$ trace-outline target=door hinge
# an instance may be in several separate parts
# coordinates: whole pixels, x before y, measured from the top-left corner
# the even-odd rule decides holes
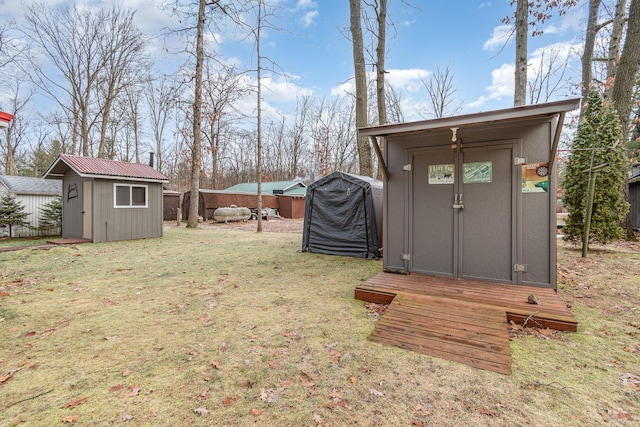
[[[523,264],[514,264],[514,271],[517,272],[526,272],[527,270],[527,265]]]
[[[521,165],[526,163],[526,159],[521,157],[514,157],[514,166]]]
[[[407,164],[403,165],[403,171],[412,171],[412,165],[410,164]]]
[[[406,261],[410,261],[411,259],[411,254],[407,253],[403,253],[402,255],[401,253],[401,259]]]

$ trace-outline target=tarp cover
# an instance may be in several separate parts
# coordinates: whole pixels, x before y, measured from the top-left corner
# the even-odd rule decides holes
[[[317,253],[368,258],[380,258],[382,246],[381,222],[382,218],[382,182],[371,178],[339,172],[334,172],[308,185],[306,195],[302,250]]]

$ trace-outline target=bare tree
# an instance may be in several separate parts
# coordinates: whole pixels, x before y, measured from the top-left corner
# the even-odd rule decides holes
[[[526,104],[526,99],[528,56],[527,48],[528,32],[529,0],[517,0],[515,20],[516,43],[515,66],[515,77],[514,100],[514,106],[520,106]]]
[[[561,16],[566,14],[567,10],[576,4],[578,0],[563,0],[541,1],[519,0],[511,0],[511,5],[516,4],[516,11],[514,16],[510,16],[503,18],[502,22],[509,26],[514,19],[515,23],[516,46],[515,59],[515,76],[514,99],[514,107],[526,104],[527,77],[528,57],[527,47],[528,37],[528,32],[531,27],[531,36],[538,36],[544,32],[538,27],[552,17],[552,14],[555,10]]]
[[[208,143],[211,160],[212,188],[217,189],[219,185],[220,171],[220,155],[226,143],[225,138],[230,137],[228,129],[239,115],[235,107],[236,103],[247,95],[250,89],[244,82],[243,74],[238,73],[235,67],[219,67],[215,70],[212,62],[208,61],[205,65],[206,78],[204,82],[204,95],[205,103],[203,120],[209,129],[203,134]]]
[[[146,41],[143,35],[133,22],[134,12],[128,11],[123,11],[114,6],[105,17],[104,26],[101,30],[103,32],[102,55],[105,62],[97,87],[99,96],[99,108],[101,119],[100,133],[98,149],[98,157],[105,157],[105,142],[107,126],[111,118],[112,107],[115,100],[131,86],[139,83],[145,59],[144,52]],[[131,96],[130,92],[124,96]],[[140,160],[136,154],[136,161]]]
[[[14,117],[9,124],[5,131],[5,140],[3,146],[4,156],[5,174],[10,175],[18,175],[18,171],[16,165],[16,156],[19,146],[23,142],[26,130],[29,120],[21,115],[34,93],[33,88],[24,89],[25,81],[21,78],[16,78],[9,89],[11,94],[10,104],[8,110]]]
[[[589,0],[589,9],[583,53],[581,58],[582,76],[582,86],[581,84],[582,99],[586,100],[592,81],[593,74],[592,71],[592,63],[594,54],[594,50],[597,33],[601,27],[598,23],[598,11],[602,0]]]
[[[536,104],[549,101],[553,95],[565,87],[566,81],[565,76],[568,66],[568,58],[560,59],[560,53],[557,48],[551,48],[540,53],[539,63],[530,65],[530,69],[532,76],[528,83],[530,100],[530,104]]]
[[[172,112],[175,102],[175,89],[165,75],[161,75],[155,78],[149,73],[146,83],[146,90],[144,90],[144,94],[152,132],[157,162],[157,168],[160,172],[164,170],[165,156],[166,151],[164,138],[167,126],[172,116]]]
[[[454,74],[448,65],[443,71],[439,66],[427,79],[421,78],[421,81],[427,92],[430,108],[426,115],[436,118],[455,115],[462,110],[462,102],[457,100],[456,95],[456,89],[453,82]]]
[[[25,13],[26,25],[25,31],[30,40],[38,47],[51,66],[57,69],[63,78],[48,72],[46,66],[34,63],[34,72],[30,74],[35,85],[60,106],[71,120],[73,152],[79,151],[86,156],[90,153],[90,131],[98,117],[91,111],[96,102],[96,89],[105,67],[107,59],[103,51],[104,34],[102,30],[107,27],[108,13],[104,8],[96,12],[63,6],[51,8],[41,3],[28,7]]]
[[[350,30],[352,41],[352,46],[355,77],[355,106],[356,128],[364,127],[368,125],[367,111],[367,85],[366,66],[364,58],[364,50],[362,29],[361,22],[362,17],[360,0],[349,0],[350,8]],[[364,137],[358,137],[357,143],[359,158],[359,174],[367,176],[372,176],[373,171],[372,156],[370,143],[368,138]]]
[[[626,20],[626,10],[627,0],[617,0],[614,17],[612,23],[611,34],[609,40],[609,49],[606,61],[607,76],[605,85],[604,96],[604,102],[613,100],[613,89],[618,67],[618,62],[620,58],[621,50],[621,46]]]

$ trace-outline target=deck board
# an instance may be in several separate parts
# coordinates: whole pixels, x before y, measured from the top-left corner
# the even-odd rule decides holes
[[[369,339],[380,344],[390,345],[504,374],[511,374],[511,357],[507,324],[510,319],[520,323],[525,320],[536,322],[544,327],[555,327],[562,330],[577,331],[577,319],[553,289],[510,285],[481,281],[430,276],[417,274],[403,275],[388,273],[379,273],[357,287],[355,294],[357,299],[380,303],[390,303],[389,307],[377,324]],[[527,297],[533,293],[540,298],[540,304],[528,304]]]

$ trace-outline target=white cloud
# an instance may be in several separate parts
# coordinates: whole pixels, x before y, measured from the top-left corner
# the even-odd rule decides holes
[[[412,93],[416,93],[424,89],[421,80],[428,78],[431,74],[430,71],[422,69],[388,69],[385,77],[386,81],[398,91],[403,93],[407,92]],[[352,76],[352,78],[331,89],[331,96],[343,96],[355,93],[355,82]],[[369,72],[367,78],[371,81],[375,81],[375,72]]]
[[[508,25],[501,25],[493,28],[492,36],[483,44],[483,50],[490,50],[504,46],[509,40],[514,30],[512,26]]]
[[[484,90],[490,94],[481,96],[475,101],[473,101],[465,105],[465,109],[477,109],[487,102],[491,100],[501,99],[503,97],[508,96],[512,97],[514,92],[514,78],[515,68],[514,64],[503,64],[500,68],[496,69],[491,72],[492,80],[492,84]]]
[[[299,0],[296,5],[296,10],[304,10],[313,8],[317,8],[317,4],[315,1],[309,0]]]
[[[319,12],[317,10],[313,10],[305,13],[300,20],[302,24],[305,28],[310,26],[314,24],[315,23],[315,19],[319,16]]]

